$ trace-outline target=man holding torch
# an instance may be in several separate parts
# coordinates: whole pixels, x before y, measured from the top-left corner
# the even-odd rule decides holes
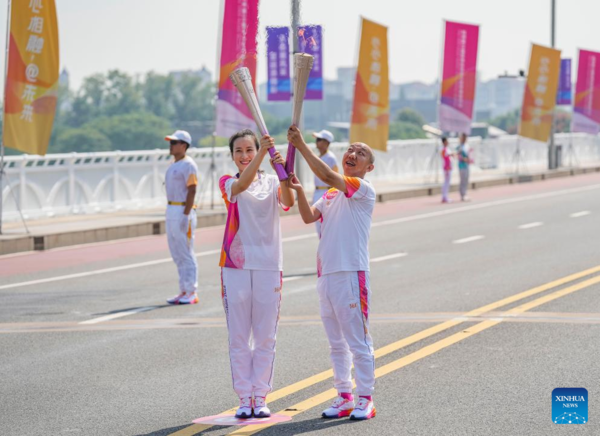
[[[317,255],[318,290],[321,316],[330,346],[330,353],[334,374],[334,385],[338,392],[338,396],[330,407],[322,412],[323,418],[338,418],[350,415],[350,419],[363,420],[375,417],[376,412],[372,398],[375,380],[375,363],[372,339],[370,335],[368,318],[371,293],[369,282],[369,258],[368,245],[370,229],[376,197],[374,187],[363,177],[374,169],[375,157],[371,148],[366,144],[357,142],[350,145],[342,160],[343,175],[337,173],[311,151],[305,142],[299,129],[292,125],[288,131],[288,140],[303,156],[311,169],[330,189],[311,207],[308,202],[302,186],[295,175],[291,174],[288,180],[289,187],[297,191],[299,211],[305,224],[322,220],[321,234]],[[358,401],[355,405],[352,393],[351,366],[354,362]]]

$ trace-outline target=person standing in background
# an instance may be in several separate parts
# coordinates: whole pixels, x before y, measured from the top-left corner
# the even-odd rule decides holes
[[[467,195],[467,192],[469,180],[470,165],[472,162],[471,155],[471,151],[469,147],[466,142],[467,140],[467,135],[464,133],[460,133],[460,143],[457,149],[458,164],[459,168],[460,181],[460,185],[459,189],[461,197],[461,201],[470,201]]]
[[[452,168],[452,164],[451,160],[452,154],[448,146],[448,140],[446,137],[442,137],[441,141],[443,146],[441,153],[441,155],[443,162],[444,179],[442,187],[442,203],[448,203],[452,201],[449,198],[449,193],[450,189]]]
[[[333,134],[327,130],[322,130],[319,132],[315,132],[312,134],[316,139],[316,147],[318,150],[320,159],[324,161],[333,171],[338,172],[338,167],[335,155],[329,150],[329,146],[334,140]],[[315,204],[330,188],[327,184],[320,179],[316,174],[314,177],[315,190],[313,196],[312,204]],[[321,225],[321,221],[316,221],[315,224],[317,232],[320,236]]]
[[[166,301],[170,304],[198,304],[197,287],[197,261],[194,251],[195,230],[197,225],[197,217],[194,204],[198,179],[198,169],[196,163],[186,153],[192,141],[189,132],[178,130],[171,135],[165,137],[170,143],[170,154],[174,157],[174,161],[169,167],[165,177],[165,181],[168,204],[166,214],[166,230],[170,252],[178,270],[180,293]]]

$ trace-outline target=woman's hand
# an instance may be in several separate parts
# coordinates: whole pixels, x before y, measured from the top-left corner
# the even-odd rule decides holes
[[[303,187],[300,182],[296,175],[293,173],[289,173],[288,178],[286,182],[288,185],[288,187],[298,192],[299,191],[303,190]]]
[[[260,143],[260,151],[267,152],[270,148],[274,147],[275,143],[274,138],[268,135],[266,135],[261,138]]]
[[[275,171],[275,164],[280,164],[285,166],[286,161],[285,160],[281,154],[277,151],[275,151],[274,156],[270,161],[271,166]]]

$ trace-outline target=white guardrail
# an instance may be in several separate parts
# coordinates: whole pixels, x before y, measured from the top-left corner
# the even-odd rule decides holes
[[[11,221],[19,219],[17,203],[27,219],[60,215],[97,213],[162,207],[165,203],[164,174],[171,160],[166,149],[144,151],[54,154],[43,156],[13,156],[4,158],[7,177],[3,182],[3,221]],[[429,175],[441,169],[441,160],[436,152],[439,148],[439,139],[389,141],[387,153],[376,152],[375,170],[368,176],[371,181],[396,182]],[[495,169],[510,173],[515,173],[517,144],[521,150],[519,164],[521,170],[542,169],[547,165],[548,148],[546,144],[510,136],[494,139],[470,138],[469,144],[473,149],[474,161],[473,172]],[[200,186],[197,200],[201,207],[208,207],[212,202],[221,208],[221,197],[218,187],[218,178],[224,174],[236,174],[227,146],[215,149],[214,158],[216,166],[214,174],[210,176],[211,148],[190,149],[188,153],[198,164],[200,175]],[[581,134],[558,134],[555,141],[562,149],[562,166],[589,164],[600,161],[600,137]],[[313,188],[312,176],[304,160],[299,157],[303,184],[309,190]],[[348,143],[333,143],[330,148],[340,160]],[[277,146],[284,155],[288,145]],[[269,164],[265,161],[264,166],[270,172]]]

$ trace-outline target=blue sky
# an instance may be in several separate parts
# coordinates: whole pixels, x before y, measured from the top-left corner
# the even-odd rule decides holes
[[[356,64],[360,15],[389,26],[390,78],[393,82],[420,81],[435,81],[439,73],[442,19],[481,24],[478,68],[483,78],[492,78],[506,71],[513,73],[527,65],[531,42],[550,45],[550,0],[395,0],[302,0],[302,20],[304,24],[320,24],[324,26],[324,69],[326,78],[335,78],[337,67]],[[61,64],[70,71],[73,85],[78,86],[84,76],[117,68],[133,74],[153,70],[162,74],[171,70],[196,69],[204,65],[214,72],[217,59],[220,0],[56,0],[59,17]],[[557,47],[562,49],[564,56],[576,58],[578,48],[600,51],[600,0],[557,0]],[[285,25],[290,23],[290,0],[260,0],[259,82],[266,80],[264,45],[265,41],[264,29],[265,25]],[[6,23],[7,0],[0,0],[0,22]],[[6,30],[3,25],[0,35],[0,42],[4,47]]]

